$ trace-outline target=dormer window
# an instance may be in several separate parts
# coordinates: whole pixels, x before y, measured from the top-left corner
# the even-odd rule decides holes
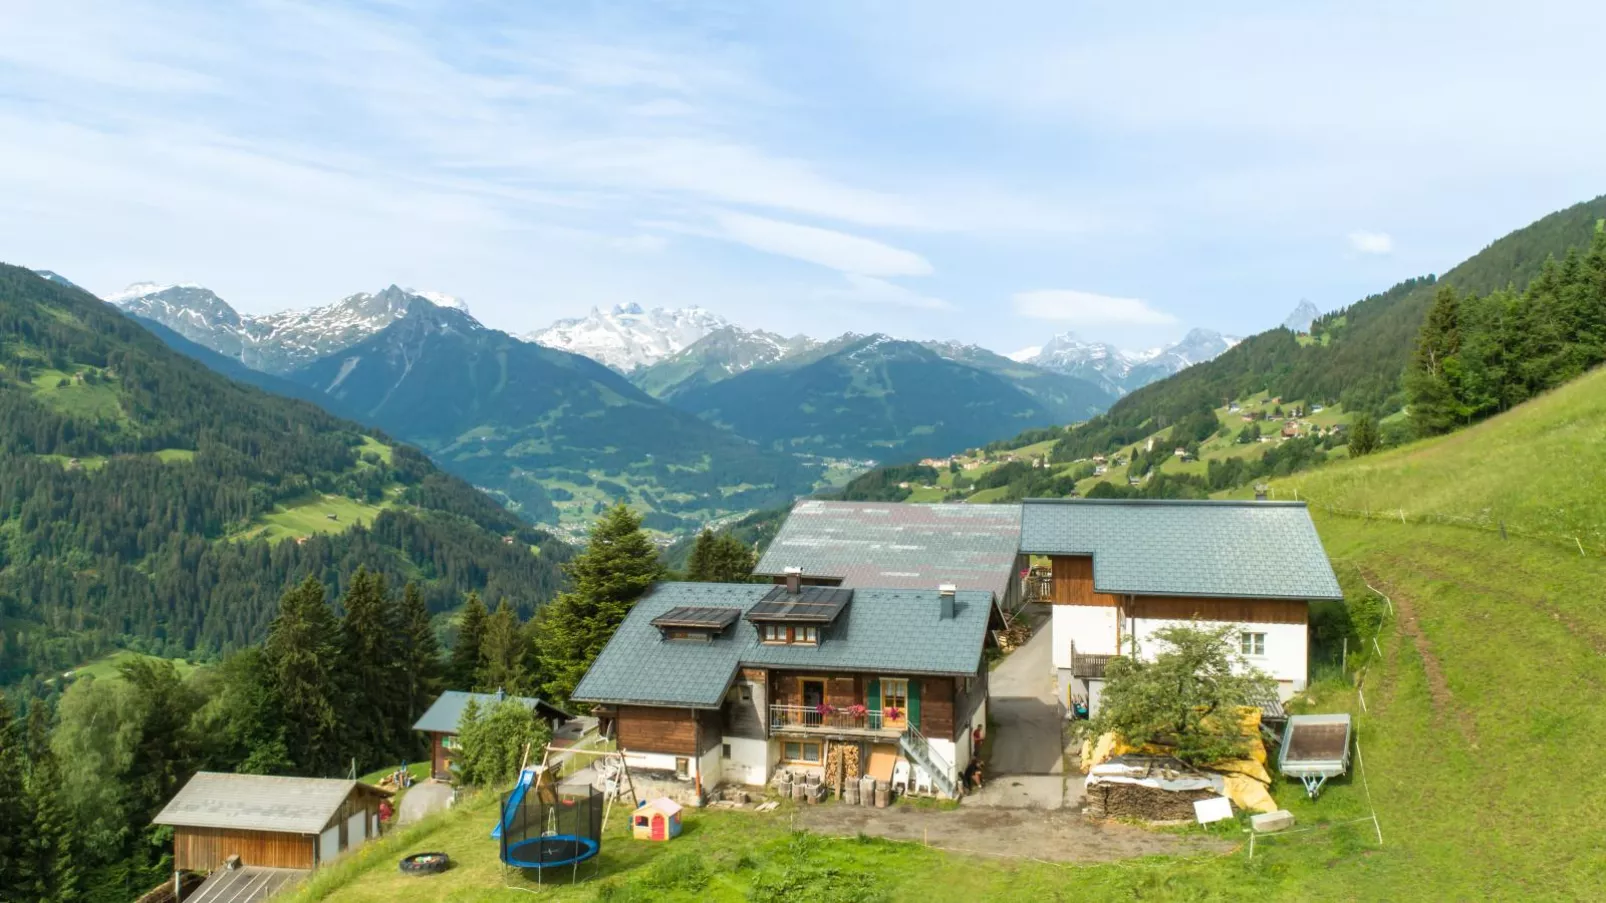
[[[651,623],[660,630],[662,638],[667,641],[688,642],[711,642],[724,634],[725,630],[739,618],[741,609],[725,607],[676,607],[653,619]]]
[[[746,617],[758,630],[761,642],[768,645],[818,645],[827,626],[834,622],[851,601],[853,590],[834,587],[783,585],[774,588],[756,605],[747,612]]]
[[[769,623],[760,626],[761,639],[763,643],[771,645],[817,645],[819,641],[819,628],[815,626],[792,626],[781,624]]]

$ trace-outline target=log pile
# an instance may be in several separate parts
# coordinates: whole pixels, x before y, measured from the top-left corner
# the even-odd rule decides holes
[[[1095,817],[1130,818],[1152,821],[1191,821],[1196,817],[1192,802],[1219,796],[1214,790],[1204,789],[1182,790],[1169,790],[1137,784],[1106,783],[1086,787],[1087,813]]]

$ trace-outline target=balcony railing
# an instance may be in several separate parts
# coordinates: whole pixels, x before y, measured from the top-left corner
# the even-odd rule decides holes
[[[845,708],[822,709],[817,707],[788,705],[770,705],[770,727],[771,731],[786,730],[857,731],[899,731],[903,729],[903,721],[885,725],[882,710],[869,710],[862,714],[857,714]]]

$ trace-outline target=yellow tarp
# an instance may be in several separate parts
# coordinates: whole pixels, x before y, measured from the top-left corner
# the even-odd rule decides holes
[[[1260,733],[1261,710],[1255,707],[1241,707],[1240,720],[1249,749],[1248,757],[1211,763],[1201,766],[1202,770],[1213,771],[1223,775],[1225,786],[1224,794],[1241,810],[1260,812],[1275,811],[1278,807],[1269,792],[1271,778],[1266,768],[1267,751]],[[1081,769],[1084,773],[1116,756],[1131,754],[1151,756],[1167,756],[1173,754],[1169,748],[1157,745],[1131,746],[1114,732],[1084,741],[1081,756]]]

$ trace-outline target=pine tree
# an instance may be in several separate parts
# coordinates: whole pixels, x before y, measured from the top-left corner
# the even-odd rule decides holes
[[[481,659],[481,651],[488,615],[487,610],[477,592],[470,591],[459,615],[457,637],[452,649],[448,673],[452,686],[457,689],[472,690],[476,685]]]
[[[1352,458],[1359,457],[1369,454],[1376,450],[1381,442],[1375,420],[1369,414],[1361,413],[1355,418],[1351,425],[1348,446],[1349,453]]]
[[[408,582],[403,593],[400,616],[400,649],[399,660],[404,663],[404,671],[401,677],[407,703],[403,723],[397,724],[398,736],[410,736],[411,726],[441,692],[442,666],[439,645],[432,620],[422,594],[415,583]]]
[[[712,530],[705,527],[698,535],[688,559],[686,576],[688,580],[696,582],[715,582],[712,576],[716,537]]]
[[[28,724],[28,768],[27,787],[33,816],[32,849],[34,887],[32,899],[40,903],[68,903],[80,899],[82,882],[76,855],[75,837],[69,809],[62,797],[62,772],[49,744],[48,714],[44,706],[36,704],[30,712]]]
[[[26,758],[23,736],[5,695],[0,693],[0,903],[19,903],[33,899],[27,890],[36,885],[35,863],[31,847],[33,816],[31,801],[25,782]]]
[[[714,556],[713,581],[730,583],[747,581],[751,576],[756,563],[753,551],[743,542],[733,535],[723,534],[717,540],[714,547]]]
[[[481,648],[481,661],[475,688],[485,692],[503,690],[511,694],[523,693],[529,689],[524,655],[526,638],[523,628],[508,602],[505,598],[487,620]]]
[[[564,568],[573,582],[573,589],[560,595],[542,611],[538,646],[547,697],[561,704],[567,703],[575,687],[634,604],[664,572],[656,549],[641,528],[641,519],[622,504],[608,511],[593,529],[587,548]]]
[[[282,707],[286,746],[299,771],[311,775],[328,775],[338,771],[341,757],[339,716],[341,712],[338,662],[340,625],[324,598],[324,586],[312,576],[284,596],[263,648],[275,695]]]
[[[396,735],[395,728],[409,702],[399,690],[401,664],[398,637],[401,625],[382,576],[360,567],[350,582],[342,601],[345,614],[341,621],[339,662],[344,706],[339,719],[348,734],[347,754],[358,758],[364,769],[390,761],[405,735]]]
[[[1407,382],[1413,424],[1421,435],[1434,435],[1446,432],[1465,420],[1457,389],[1461,366],[1458,356],[1461,350],[1460,315],[1460,300],[1452,287],[1442,286],[1436,294],[1435,302],[1422,326]]]

